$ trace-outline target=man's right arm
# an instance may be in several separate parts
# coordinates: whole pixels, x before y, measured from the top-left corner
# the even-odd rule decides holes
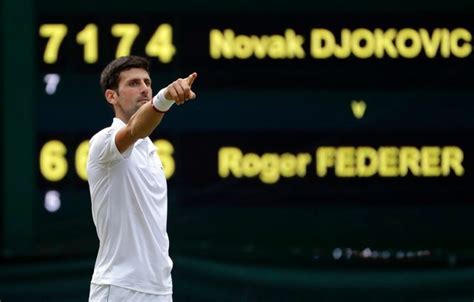
[[[118,131],[115,137],[115,143],[117,148],[120,153],[123,153],[132,145],[139,139],[144,138],[150,135],[159,124],[164,116],[164,112],[160,112],[156,110],[151,102],[147,102],[147,103],[140,107],[138,111],[132,116],[126,126]]]
[[[126,126],[118,131],[115,137],[115,144],[120,153],[123,153],[139,139],[148,137],[160,123],[166,110],[160,110],[162,102],[170,102],[170,100],[178,105],[182,104],[190,99],[194,99],[196,95],[191,89],[194,80],[197,76],[197,73],[193,73],[186,78],[176,80],[163,90],[163,94],[161,97],[160,93],[154,97],[152,102],[149,102],[140,107],[138,111],[131,117]]]

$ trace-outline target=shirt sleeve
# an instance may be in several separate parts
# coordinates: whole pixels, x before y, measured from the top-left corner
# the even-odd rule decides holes
[[[107,128],[96,134],[90,141],[89,157],[89,161],[93,163],[100,164],[104,164],[116,162],[127,158],[130,156],[133,150],[133,144],[125,151],[122,153],[119,152],[115,143],[115,137],[117,133],[121,128]]]

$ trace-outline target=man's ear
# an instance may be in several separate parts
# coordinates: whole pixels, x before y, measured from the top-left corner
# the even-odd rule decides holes
[[[105,92],[105,97],[108,103],[112,104],[113,106],[117,101],[117,96],[118,96],[116,91],[111,89],[107,89]]]

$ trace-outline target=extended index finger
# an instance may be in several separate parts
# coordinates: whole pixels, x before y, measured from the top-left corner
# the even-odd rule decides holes
[[[197,76],[197,74],[198,73],[194,72],[193,73],[189,75],[186,79],[190,87],[191,87],[193,83]]]

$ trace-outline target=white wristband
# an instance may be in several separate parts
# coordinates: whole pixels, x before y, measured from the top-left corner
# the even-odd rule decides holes
[[[166,99],[165,94],[165,92],[166,88],[162,88],[158,93],[153,99],[152,102],[153,106],[157,111],[162,112],[167,112],[175,102],[174,100],[170,100]]]

